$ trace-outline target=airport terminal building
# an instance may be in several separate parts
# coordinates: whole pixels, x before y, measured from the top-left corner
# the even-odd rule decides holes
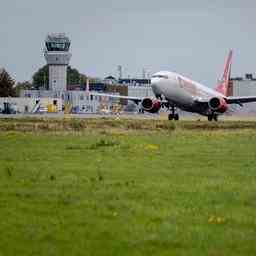
[[[229,96],[255,96],[256,94],[256,78],[251,73],[247,73],[244,77],[235,77],[231,78],[229,88]],[[238,112],[252,114],[256,113],[256,102],[251,102],[253,103],[248,103],[244,104],[242,108],[236,105],[236,109],[240,111]]]
[[[45,102],[48,102],[48,109],[64,110],[66,106],[71,106],[70,111],[74,113],[99,113],[104,110],[112,111],[118,104],[124,106],[128,104],[128,101],[123,99],[121,100],[100,96],[88,96],[86,92],[86,84],[82,85],[78,84],[67,84],[67,68],[72,55],[69,51],[71,43],[70,39],[63,33],[48,34],[45,41],[44,55],[49,71],[49,90],[22,90],[20,97],[24,99],[28,99],[28,106],[24,106],[20,109],[24,109],[29,110],[33,109],[33,113],[38,111],[42,108],[46,109]],[[117,79],[111,75],[101,80],[88,82],[89,90],[101,93],[107,93],[117,95],[143,97],[152,97],[153,93],[150,84],[150,79]],[[51,100],[49,99],[53,99],[51,104],[59,107],[51,108],[49,107]],[[36,102],[36,106],[31,107],[32,102]],[[59,104],[63,104],[60,109]],[[31,99],[36,99],[35,101],[31,101]],[[56,103],[56,99],[58,99],[58,104]]]
[[[231,78],[230,85],[230,95],[235,96],[241,96],[256,95],[256,78],[253,77],[253,74],[245,74],[245,76],[243,77],[239,77]]]

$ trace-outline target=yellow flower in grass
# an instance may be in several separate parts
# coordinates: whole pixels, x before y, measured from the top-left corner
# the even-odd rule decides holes
[[[208,223],[215,224],[221,224],[225,223],[225,218],[216,216],[210,216],[208,220]]]
[[[145,146],[145,149],[151,151],[155,151],[159,150],[159,146],[154,144],[149,144]]]
[[[225,221],[225,219],[221,217],[217,217],[217,223],[220,224],[224,223]]]
[[[213,217],[212,215],[208,220],[209,223],[213,223],[215,219],[214,215]]]

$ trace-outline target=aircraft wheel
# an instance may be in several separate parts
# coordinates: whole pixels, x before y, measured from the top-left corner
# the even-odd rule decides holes
[[[177,122],[179,120],[179,116],[180,115],[176,114],[175,113],[174,118]]]
[[[211,121],[213,120],[213,116],[211,115],[208,116],[208,121],[212,122]]]
[[[173,118],[174,118],[172,114],[169,114],[168,116],[168,120],[173,120]]]

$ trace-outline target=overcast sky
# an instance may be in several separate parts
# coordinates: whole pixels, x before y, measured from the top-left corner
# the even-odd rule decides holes
[[[29,80],[34,72],[46,63],[43,54],[44,42],[47,32],[64,32],[70,37],[72,54],[71,65],[81,72],[92,76],[103,77],[110,75],[117,76],[117,65],[123,65],[124,76],[141,77],[143,67],[152,73],[162,70],[175,71],[199,81],[211,87],[214,86],[222,71],[225,58],[230,48],[234,49],[233,76],[240,76],[247,72],[255,73],[256,61],[255,57],[256,39],[255,27],[256,21],[256,2],[252,0],[213,1],[203,0],[185,1],[159,0],[155,1],[143,0],[75,0],[71,1],[61,0],[43,0],[1,0],[0,29],[0,66],[4,67],[17,81]]]

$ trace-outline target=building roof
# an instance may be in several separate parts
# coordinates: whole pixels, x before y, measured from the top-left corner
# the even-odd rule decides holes
[[[253,75],[252,73],[246,73],[244,77],[231,77],[230,80],[233,81],[246,81],[250,80],[251,81],[255,81],[256,79]]]
[[[45,41],[48,42],[64,43],[70,43],[70,39],[67,37],[65,33],[50,33],[52,34],[48,34]]]
[[[116,78],[112,76],[108,76],[104,79],[107,80],[116,80]]]

